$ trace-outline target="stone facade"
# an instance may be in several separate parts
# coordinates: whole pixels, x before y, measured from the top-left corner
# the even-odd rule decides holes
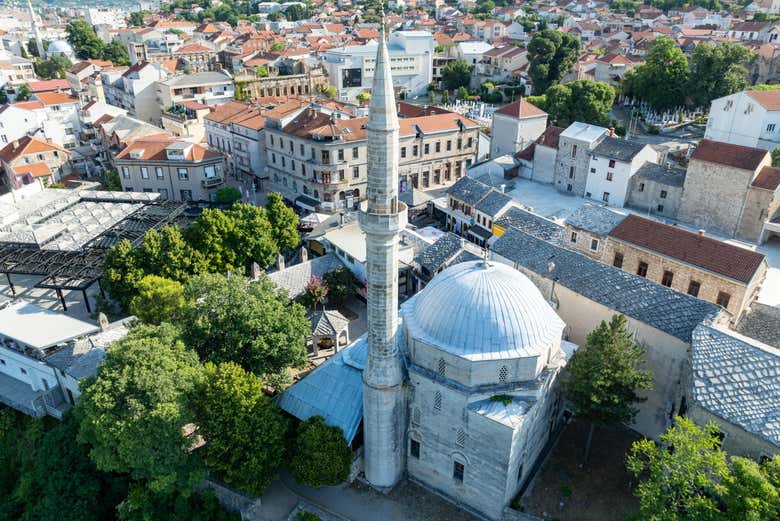
[[[728,453],[751,458],[759,461],[763,458],[770,458],[780,453],[780,449],[770,441],[747,431],[741,427],[727,421],[699,406],[692,402],[686,414],[699,425],[705,425],[710,422],[716,423],[720,432],[724,435],[721,448]]]
[[[599,127],[585,125],[589,131],[582,133],[568,131],[577,125],[584,125],[576,122],[562,133],[559,140],[553,179],[555,188],[559,191],[573,195],[581,196],[585,194],[590,162],[592,151],[600,139],[607,133],[607,129],[599,129],[603,132],[598,133]],[[598,134],[595,138],[590,135]]]
[[[251,99],[271,96],[314,95],[320,88],[328,86],[328,79],[324,72],[321,68],[315,68],[306,73],[287,75],[271,75],[264,77],[259,76],[253,71],[246,69],[235,75],[236,96],[240,99]]]
[[[742,216],[736,235],[753,241],[762,241],[762,233],[765,221],[776,215],[780,212],[780,191],[774,191],[762,188],[751,186],[746,194]]]
[[[682,199],[683,189],[682,185],[672,184],[650,178],[645,178],[639,175],[631,177],[626,206],[635,208],[652,215],[674,218],[678,215]]]

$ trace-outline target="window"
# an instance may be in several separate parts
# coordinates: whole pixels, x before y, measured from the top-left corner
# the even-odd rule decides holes
[[[441,142],[436,142],[435,145],[435,152],[437,153],[441,151]]]
[[[444,359],[440,358],[438,361],[437,371],[440,376],[444,377],[446,374],[446,363]]]
[[[359,178],[359,176],[360,170],[358,166],[354,166],[356,167],[353,167],[353,178]]]
[[[766,130],[768,132],[774,132],[776,125],[777,124],[771,123],[773,124],[768,124]]]
[[[275,153],[272,153],[271,155],[272,163],[276,164],[276,157]]]
[[[299,144],[299,152],[301,156],[304,156],[305,154],[305,148],[304,144]]]
[[[567,191],[570,192],[573,190],[573,185],[571,184],[567,184]]]
[[[610,159],[608,164],[609,168],[615,168],[616,164],[616,161],[614,159]]]
[[[282,167],[286,167],[286,159],[283,155],[281,158],[281,163]]]
[[[590,248],[591,251],[597,252],[599,247],[599,241],[596,239],[591,239]]]
[[[418,145],[413,145],[412,154],[415,158],[418,154]]]
[[[657,206],[657,212],[662,213],[663,213],[664,207],[664,206],[660,204],[658,205]]]
[[[187,180],[189,179],[188,170],[187,168],[178,168],[178,176],[180,180]]]
[[[130,178],[130,174],[129,169],[130,168],[122,166],[122,174],[123,178],[128,179]]]
[[[637,275],[644,277],[646,277],[648,268],[648,264],[644,261],[640,261],[638,265],[637,271]]]
[[[687,293],[692,296],[697,297],[699,293],[701,284],[697,281],[691,280],[688,287]]]
[[[498,377],[499,375],[499,382],[501,383],[505,383],[507,379],[509,372],[509,371],[508,367],[504,365],[500,367]]]
[[[622,268],[624,259],[623,253],[617,252],[614,255],[613,262],[613,266],[618,268]]]
[[[274,145],[274,136],[272,135],[270,135],[270,143],[273,147]]]
[[[572,145],[571,156],[573,159],[576,155],[577,151],[577,145],[575,144],[576,145]]]
[[[446,151],[451,151],[452,147],[452,143],[451,140],[447,140],[449,141],[446,141]]]
[[[569,167],[569,178],[572,179],[574,178],[575,167],[573,165]]]
[[[400,153],[400,157],[402,158],[406,158],[406,147],[401,147]]]
[[[606,180],[608,181],[612,181],[614,173],[612,172],[607,172],[606,176]]]
[[[663,190],[660,193],[660,197],[661,199],[665,199],[667,196],[667,191]]]
[[[126,187],[125,190],[127,192],[133,192],[133,188],[131,187]]]
[[[2,142],[3,143],[8,143],[8,140],[6,135],[4,134],[5,135],[0,135],[0,139]]]
[[[344,159],[344,150],[342,149],[338,149],[337,157],[339,161],[343,161]]]
[[[729,304],[730,300],[730,294],[726,292],[720,291],[719,292],[717,296],[716,303],[720,306],[724,308],[727,308]]]
[[[180,190],[180,196],[182,201],[191,201],[192,199],[192,194],[191,190]]]
[[[464,466],[461,462],[455,461],[453,465],[453,477],[457,482],[463,483],[465,470]]]
[[[643,192],[645,188],[645,183],[640,183],[638,189],[639,192]]]
[[[155,171],[157,179],[163,179],[164,176],[163,169],[162,167],[155,167]]]
[[[352,157],[353,159],[357,159],[359,156],[359,151],[358,147],[353,147],[352,150]]]
[[[429,153],[429,148],[430,148],[429,144],[424,144],[424,155],[428,155]]]
[[[466,434],[464,430],[462,429],[458,429],[456,436],[456,445],[459,447],[463,447],[465,446],[466,438]]]
[[[414,439],[410,439],[410,454],[413,458],[418,459],[420,458],[420,442]]]
[[[140,168],[141,172],[141,175],[142,179],[149,179],[149,175],[148,168],[146,167],[142,167]]]
[[[667,287],[671,287],[674,275],[673,272],[666,270],[668,271],[664,271],[662,278],[661,284]]]
[[[590,168],[590,173],[596,173],[596,168]]]
[[[141,190],[145,193],[151,193],[153,192],[152,188],[144,188]]]
[[[610,194],[609,192],[604,192],[602,196],[602,201],[607,202],[609,202],[609,198]]]
[[[166,200],[164,199],[168,199],[168,190],[164,188],[160,188],[162,189],[158,189],[158,191],[160,194],[160,198]]]
[[[434,395],[434,402],[433,409],[436,411],[441,411],[442,405],[442,396],[441,392],[437,391],[436,391]]]

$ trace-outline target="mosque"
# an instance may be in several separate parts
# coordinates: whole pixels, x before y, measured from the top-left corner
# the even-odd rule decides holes
[[[373,487],[387,491],[403,479],[414,481],[480,517],[498,520],[528,478],[562,415],[560,388],[556,379],[576,347],[563,339],[565,325],[529,278],[507,265],[480,260],[455,264],[434,277],[430,284],[398,308],[398,234],[406,224],[406,207],[398,199],[398,125],[389,60],[383,32],[377,54],[367,129],[369,152],[367,199],[358,217],[366,238],[368,332],[281,395],[279,406],[300,419],[320,414],[329,424],[341,427],[348,442],[357,446],[362,435],[364,476]]]

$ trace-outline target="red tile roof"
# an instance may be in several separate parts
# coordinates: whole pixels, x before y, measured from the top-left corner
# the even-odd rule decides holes
[[[0,150],[0,160],[9,163],[18,158],[26,155],[55,150],[67,152],[64,148],[46,142],[37,137],[25,136],[10,143]]]
[[[746,91],[746,94],[767,110],[773,111],[780,110],[780,89],[776,90],[760,91]]]
[[[48,165],[44,162],[35,162],[37,163],[25,164],[13,168],[14,174],[17,175],[23,175],[28,174],[34,177],[44,177],[51,176],[52,172]]]
[[[753,187],[761,188],[774,191],[780,186],[780,168],[765,166],[759,173],[752,182]]]
[[[769,153],[767,150],[704,139],[700,143],[691,156],[692,159],[720,164],[746,170],[756,170]]]
[[[521,99],[513,103],[507,105],[495,111],[496,113],[518,118],[540,116],[546,116],[547,114],[542,110],[523,99]]]
[[[541,145],[551,148],[558,149],[559,139],[561,134],[565,129],[561,127],[553,126],[549,126],[544,132],[537,140],[536,142]]]
[[[687,263],[744,283],[749,282],[766,257],[762,254],[673,226],[632,214],[627,217],[610,232],[610,236],[676,260]]]
[[[63,79],[57,79],[55,80],[48,80],[29,82],[28,84],[31,93],[35,94],[36,93],[47,92],[59,90],[69,90],[70,88],[68,81]]]
[[[68,94],[63,92],[46,92],[35,95],[36,99],[45,105],[57,105],[66,104],[77,103],[79,102],[78,98],[72,97]]]
[[[168,161],[167,157],[166,148],[173,143],[185,140],[164,134],[159,134],[142,138],[132,142],[116,156],[116,159],[125,159],[155,161]],[[191,145],[185,156],[185,161],[199,161],[212,158],[221,157],[219,153],[208,149],[198,144],[191,144]],[[133,151],[142,151],[141,158],[131,158],[129,154]]]

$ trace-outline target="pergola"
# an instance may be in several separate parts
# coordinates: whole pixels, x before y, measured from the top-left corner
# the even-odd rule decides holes
[[[68,250],[42,249],[36,245],[25,243],[0,243],[0,273],[4,274],[13,295],[17,293],[11,275],[27,275],[44,277],[34,286],[38,288],[54,289],[63,307],[67,311],[63,291],[81,291],[88,312],[92,312],[86,291],[97,281],[101,295],[105,295],[100,283],[104,258],[108,249],[125,239],[135,246],[140,245],[146,232],[150,229],[159,229],[168,224],[188,225],[194,216],[187,212],[189,207],[188,203],[172,201],[153,201],[108,229],[78,250]]]

